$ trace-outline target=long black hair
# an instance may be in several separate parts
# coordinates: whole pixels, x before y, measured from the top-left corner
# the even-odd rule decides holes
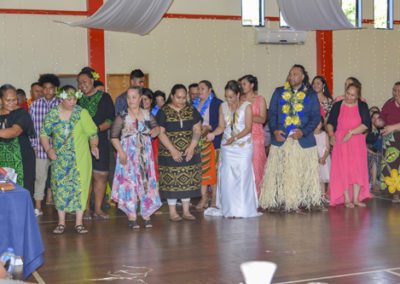
[[[246,80],[251,84],[253,84],[253,88],[251,89],[255,92],[256,91],[258,91],[258,81],[257,77],[254,76],[250,74],[246,75],[245,75],[238,80],[240,83],[242,80]]]
[[[328,87],[326,79],[322,76],[318,75],[314,77],[312,81],[311,86],[313,85],[315,80],[319,79],[322,82],[323,86],[323,95],[328,98],[332,98]]]
[[[172,96],[174,96],[176,94],[177,90],[183,89],[187,94],[187,87],[186,89],[185,85],[181,84],[175,84],[172,88],[169,96],[166,102],[166,104],[168,104],[172,102]]]
[[[211,82],[207,80],[202,80],[198,83],[199,85],[203,83],[204,84],[210,89],[213,91],[211,91],[214,95],[214,97],[218,97],[217,96],[214,90]]]
[[[291,69],[296,68],[302,69],[301,70],[304,76],[304,78],[302,82],[302,83],[306,88],[310,88],[309,76],[308,73],[303,65],[298,64],[294,64]]]

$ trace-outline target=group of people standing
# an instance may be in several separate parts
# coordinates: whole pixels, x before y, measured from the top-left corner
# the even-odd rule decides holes
[[[310,85],[308,74],[302,65],[294,65],[290,70],[286,82],[273,93],[268,112],[266,101],[258,92],[258,80],[253,74],[227,82],[224,90],[225,102],[218,98],[210,81],[204,80],[190,85],[188,90],[183,84],[174,84],[167,101],[164,92],[144,88],[144,73],[140,70],[132,70],[129,89],[118,97],[115,104],[99,83],[96,71],[86,66],[77,76],[78,90],[71,86],[60,87],[60,81],[55,74],[43,74],[33,86],[42,88],[44,95],[29,104],[29,112],[19,107],[15,87],[4,84],[0,89],[2,105],[0,112],[0,165],[14,168],[18,174],[18,182],[33,193],[36,215],[42,214],[41,207],[50,165],[50,184],[59,218],[58,226],[52,232],[61,235],[65,229],[65,212],[76,212],[75,231],[80,234],[88,233],[81,220],[85,218],[109,219],[108,215],[101,210],[110,170],[111,143],[115,151],[116,166],[112,184],[111,197],[128,217],[128,227],[135,229],[140,227],[137,216],[139,210],[145,228],[152,227],[150,216],[162,206],[162,199],[167,199],[170,220],[176,222],[197,219],[190,211],[190,199],[200,197],[196,209],[207,215],[231,217],[254,217],[259,215],[259,207],[273,211],[320,210],[328,199],[331,205],[345,204],[347,208],[365,207],[364,200],[370,197],[369,186],[366,134],[371,128],[371,118],[367,104],[361,95],[361,83],[351,76],[345,83],[345,94],[333,101],[324,77],[316,76]],[[386,103],[379,117],[382,121],[380,132],[384,135],[382,166],[382,188],[386,188],[398,198],[399,177],[400,83],[396,83],[393,89],[393,98]],[[264,126],[267,120],[272,142],[267,162],[264,137]],[[179,199],[182,203],[183,214],[179,215],[176,206]],[[93,211],[89,209],[92,192],[94,196]]]

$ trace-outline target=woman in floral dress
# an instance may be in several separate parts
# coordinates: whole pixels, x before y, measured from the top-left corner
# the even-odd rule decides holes
[[[51,186],[54,196],[54,201],[58,214],[59,219],[57,227],[53,231],[54,234],[63,234],[65,227],[65,212],[76,212],[76,222],[75,229],[77,233],[84,234],[88,232],[82,223],[83,212],[86,208],[91,178],[92,166],[92,161],[91,152],[97,160],[99,156],[97,130],[98,129],[87,111],[81,107],[76,105],[77,101],[83,94],[71,87],[62,91],[58,96],[62,100],[59,106],[52,109],[46,114],[40,136],[40,140],[43,147],[51,161]],[[52,146],[49,142],[50,137],[52,138]]]
[[[117,159],[112,191],[112,197],[115,202],[118,202],[118,206],[128,217],[128,228],[136,229],[140,227],[137,220],[137,210],[139,200],[140,202],[140,213],[144,221],[144,227],[148,228],[152,227],[150,217],[162,204],[159,196],[151,140],[151,135],[156,136],[158,128],[154,119],[147,110],[140,108],[142,90],[137,87],[130,87],[127,92],[127,99],[128,109],[117,117],[112,126],[111,137],[111,141],[117,152]]]

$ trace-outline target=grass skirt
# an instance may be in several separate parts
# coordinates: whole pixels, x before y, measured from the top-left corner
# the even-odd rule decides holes
[[[298,141],[290,138],[280,147],[271,145],[268,161],[264,171],[264,175],[261,184],[261,192],[259,204],[262,208],[267,209],[283,207],[286,211],[297,210],[300,206],[309,209],[313,206],[318,206],[322,205],[322,197],[320,189],[318,169],[318,160],[317,147],[303,148],[299,145]]]

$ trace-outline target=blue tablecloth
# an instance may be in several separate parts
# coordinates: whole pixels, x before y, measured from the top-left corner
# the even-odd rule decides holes
[[[11,191],[4,192],[0,190],[0,253],[4,252],[9,247],[14,248],[16,256],[22,256],[24,264],[23,269],[24,278],[26,278],[44,263],[44,248],[36,216],[35,216],[31,198],[29,191],[17,185],[15,189]]]

